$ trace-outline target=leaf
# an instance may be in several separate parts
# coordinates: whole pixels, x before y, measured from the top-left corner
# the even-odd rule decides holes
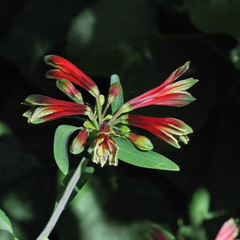
[[[0,122],[0,137],[6,135],[11,135],[11,130],[8,126],[8,125],[1,121]]]
[[[204,188],[200,188],[195,191],[190,204],[189,209],[189,215],[191,222],[194,226],[199,226],[204,222],[202,221],[206,220],[209,214],[210,200],[210,195],[208,191]]]
[[[16,240],[18,240],[18,238],[14,235],[12,227],[12,225],[9,219],[4,212],[0,209],[0,230],[4,230],[12,234],[13,238]]]
[[[54,138],[54,156],[57,164],[59,168],[63,173],[65,176],[68,172],[69,168],[68,149],[68,142],[70,137],[73,132],[79,129],[79,127],[77,127],[69,125],[60,125],[56,130]]]
[[[234,37],[238,38],[240,35],[239,22],[240,24],[240,13],[238,10],[240,7],[240,2],[235,0],[224,1],[214,0],[210,1],[194,0],[195,1],[189,0],[183,0],[183,10],[189,14],[192,23],[197,27],[206,33],[212,33],[210,34],[217,33],[228,34]]]
[[[240,41],[238,41],[238,45],[233,49],[231,51],[231,59],[233,63],[237,69],[240,69]]]
[[[71,195],[67,203],[68,204],[73,200],[81,189],[89,179],[92,175],[94,171],[94,168],[92,167],[86,167],[74,189],[74,190]],[[74,171],[70,171],[64,179],[60,187],[59,191],[55,205],[55,209],[58,204],[64,193],[65,189],[67,186],[74,173]]]
[[[123,161],[130,164],[140,167],[149,168],[153,169],[164,170],[179,171],[179,167],[173,162],[167,158],[162,155],[152,151],[141,151],[135,148],[132,143],[124,139],[118,138],[114,138],[114,140],[119,148],[118,158]]]
[[[115,83],[119,83],[121,90],[119,94],[112,103],[111,106],[112,114],[113,114],[123,105],[124,101],[123,91],[122,88],[119,77],[119,76],[115,74],[111,76],[110,83],[111,85]]]

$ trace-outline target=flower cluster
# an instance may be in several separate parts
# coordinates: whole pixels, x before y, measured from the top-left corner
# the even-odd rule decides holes
[[[132,110],[151,105],[180,106],[184,106],[195,100],[186,90],[195,84],[197,80],[190,78],[176,82],[174,81],[183,74],[189,67],[189,61],[176,70],[159,86],[123,104],[113,115],[107,114],[107,110],[111,104],[121,92],[121,85],[117,82],[110,86],[107,102],[104,107],[104,96],[100,94],[99,90],[96,83],[69,61],[59,56],[53,55],[49,55],[44,57],[45,63],[55,68],[46,72],[46,77],[52,79],[56,79],[56,84],[58,88],[70,98],[72,102],[60,100],[45,96],[35,94],[28,96],[23,104],[32,107],[22,115],[27,117],[29,123],[37,124],[67,116],[79,117],[84,122],[77,135],[71,143],[70,150],[73,154],[78,154],[82,152],[88,143],[93,150],[91,153],[93,162],[100,163],[103,167],[106,163],[117,166],[118,162],[118,147],[112,137],[118,137],[125,138],[132,142],[135,146],[141,150],[151,150],[153,146],[150,140],[144,136],[137,135],[131,131],[127,125],[138,127],[148,131],[175,147],[180,148],[179,142],[187,144],[189,140],[187,135],[193,131],[189,126],[180,120],[173,118],[160,118],[127,114]],[[96,106],[92,108],[84,102],[80,91],[76,89],[73,84],[80,86],[90,93],[96,99]]]

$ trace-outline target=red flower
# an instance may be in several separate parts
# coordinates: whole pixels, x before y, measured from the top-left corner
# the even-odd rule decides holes
[[[120,118],[122,123],[128,124],[136,127],[141,128],[150,132],[166,142],[174,146],[175,147],[180,148],[180,146],[177,142],[181,141],[186,144],[187,144],[189,140],[187,136],[186,135],[193,132],[191,128],[186,124],[180,120],[173,118],[161,118],[142,116],[134,115],[126,114],[128,115],[124,115]]]
[[[191,94],[185,91],[195,84],[198,80],[191,78],[174,83],[173,82],[186,71],[189,67],[189,61],[187,63],[173,72],[161,85],[137,97],[132,99],[123,105],[120,111],[122,113],[128,112],[135,109],[151,105],[159,105],[174,106],[178,106],[178,107],[187,105],[191,102],[195,100],[195,99]]]
[[[102,167],[108,162],[110,166],[111,165],[118,166],[118,151],[119,149],[115,142],[111,137],[110,127],[106,124],[104,122],[104,124],[100,126],[100,129],[99,134],[95,140],[94,143],[94,149],[92,161],[96,163],[100,163]]]
[[[230,219],[226,222],[224,223],[219,232],[218,235],[217,235],[215,240],[234,240],[237,236],[239,232],[239,229],[235,221],[232,218]]]
[[[46,77],[48,78],[55,79],[66,79],[80,86],[89,92],[95,97],[99,95],[99,91],[97,86],[94,81],[90,78],[73,64],[67,60],[59,56],[53,55],[48,55],[44,57],[44,61],[48,64],[58,69],[50,70],[46,73]]]
[[[28,122],[31,123],[36,124],[56,119],[67,116],[78,115],[88,115],[91,111],[88,106],[71,102],[59,100],[50,97],[39,95],[29,95],[25,100],[24,104],[32,107],[26,112],[22,115],[28,118]]]

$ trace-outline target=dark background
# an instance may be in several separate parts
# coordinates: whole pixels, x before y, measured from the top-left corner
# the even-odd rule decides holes
[[[190,68],[181,78],[194,77],[200,81],[188,91],[198,100],[183,108],[154,106],[142,109],[135,112],[151,116],[179,118],[191,126],[195,132],[190,135],[190,143],[177,151],[150,135],[154,145],[154,150],[168,157],[180,166],[181,172],[168,172],[136,168],[120,161],[118,168],[107,166],[103,168],[92,164],[96,169],[90,185],[101,210],[110,222],[117,222],[116,229],[122,224],[132,226],[146,220],[157,223],[168,225],[175,234],[177,230],[177,220],[182,217],[185,223],[189,224],[188,207],[193,192],[200,187],[206,188],[211,196],[210,210],[213,212],[224,211],[223,216],[206,221],[205,226],[209,239],[213,239],[222,223],[230,217],[239,217],[240,190],[239,186],[240,158],[239,124],[240,96],[239,92],[240,80],[240,44],[240,2],[236,0],[223,1],[219,0],[120,0],[79,1],[45,0],[26,1],[22,0],[0,0],[0,71],[1,75],[0,94],[0,206],[11,219],[16,233],[22,239],[35,239],[46,223],[52,211],[59,184],[59,173],[53,157],[52,148],[55,129],[61,123],[80,125],[65,119],[38,125],[30,125],[21,114],[27,110],[26,106],[20,105],[29,94],[37,93],[61,99],[66,98],[55,86],[55,81],[45,79],[44,74],[50,68],[43,63],[43,57],[48,54],[56,54],[67,58],[75,64],[98,84],[102,93],[107,94],[110,76],[115,73],[120,76],[126,101],[160,84],[177,68],[181,66],[187,61],[191,61]],[[92,239],[82,236],[81,220],[68,207],[50,239]],[[89,102],[93,100],[89,94],[82,90],[85,102]],[[98,220],[86,226],[91,231],[99,231],[93,227]],[[78,158],[74,157],[71,162],[72,167],[76,166]],[[111,239],[119,239],[117,233]],[[89,214],[93,214],[90,206]]]

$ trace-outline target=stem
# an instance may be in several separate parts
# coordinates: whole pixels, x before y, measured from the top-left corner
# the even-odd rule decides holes
[[[89,119],[93,122],[96,128],[99,129],[99,125],[92,111],[92,108],[90,113],[92,114],[89,115]]]
[[[122,106],[113,116],[108,122],[107,124],[109,125],[109,126],[113,124],[113,123],[116,119],[118,116],[122,114]]]
[[[102,108],[100,100],[100,95],[96,98],[97,108],[99,120],[99,126],[101,124],[103,120],[102,113]]]
[[[106,105],[102,115],[103,120],[106,114],[107,110],[109,107],[111,103],[112,102],[108,102],[107,105]]]
[[[75,186],[79,180],[89,160],[85,158],[83,158],[76,169],[65,190],[63,194],[63,195],[54,211],[47,224],[41,233],[36,240],[42,240],[48,237],[55,226],[61,214],[64,209],[67,202]]]
[[[126,113],[132,110],[133,110],[129,103],[130,102],[127,102],[121,106],[118,110],[109,121],[107,124],[110,125],[112,125],[115,121],[121,114]]]

